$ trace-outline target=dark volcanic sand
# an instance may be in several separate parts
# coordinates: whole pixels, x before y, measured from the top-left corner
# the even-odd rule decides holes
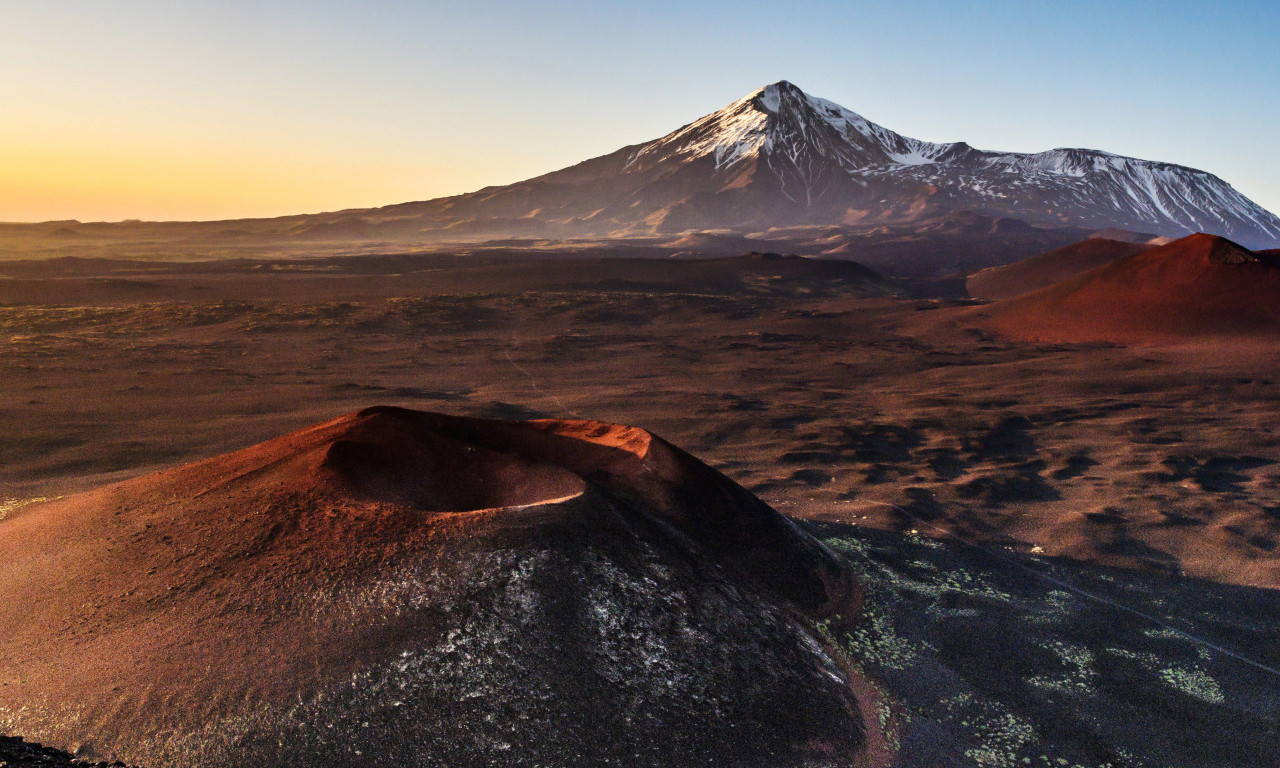
[[[1274,381],[1280,355],[1272,341],[1133,347],[1015,342],[973,328],[969,311],[938,302],[869,298],[800,275],[689,288],[655,286],[652,274],[591,286],[592,265],[551,266],[532,284],[529,268],[418,272],[412,262],[394,262],[394,275],[355,275],[348,269],[274,271],[250,264],[169,275],[130,273],[0,284],[3,388],[0,489],[6,509],[242,447],[374,402],[496,417],[587,417],[645,426],[704,459],[788,515],[845,526],[836,537],[884,549],[868,578],[901,579],[870,595],[873,618],[850,658],[888,680],[882,685],[915,725],[903,725],[904,755],[951,754],[949,765],[980,765],[966,751],[1009,741],[996,725],[1032,723],[1034,736],[1016,746],[1035,766],[1042,753],[1087,763],[1080,728],[1055,726],[1068,711],[1081,723],[1094,717],[1095,694],[1062,692],[1057,708],[1025,708],[1039,695],[1014,685],[995,692],[982,678],[1004,679],[969,660],[1026,657],[1052,685],[1073,669],[1129,703],[1112,710],[1118,723],[1153,722],[1107,736],[1117,765],[1255,765],[1275,730],[1277,678],[1231,656],[1121,613],[1098,612],[1097,603],[984,556],[939,561],[929,591],[916,587],[933,537],[954,548],[956,535],[1033,568],[1045,556],[1060,580],[1079,578],[1193,636],[1274,668],[1267,639],[1277,627],[1273,590],[1280,578],[1280,397]],[[1216,746],[1229,725],[1235,735],[1215,756],[1152,743],[1171,734]],[[897,674],[875,660],[902,648],[929,662]],[[964,702],[988,702],[981,720],[957,700],[945,714],[935,708],[967,691],[957,680],[983,688]],[[992,643],[1034,625],[1049,628],[1027,637],[1041,652]],[[1060,602],[1066,624],[1045,624],[1041,612]],[[1089,665],[1074,667],[1072,643],[1092,648]],[[1092,622],[1089,636],[1070,635],[1080,616]],[[906,588],[924,605],[892,597]],[[985,589],[994,578],[1017,588]]]
[[[123,764],[115,763],[77,761],[68,753],[35,743],[27,742],[20,738],[0,736],[0,766],[7,768],[70,768],[75,765],[84,768],[123,768]]]

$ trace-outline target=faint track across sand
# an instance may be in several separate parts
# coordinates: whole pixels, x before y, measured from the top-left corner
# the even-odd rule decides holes
[[[508,362],[528,379],[530,387],[537,393],[543,397],[554,401],[563,412],[581,420],[586,420],[586,417],[569,408],[557,395],[542,388],[536,379],[530,371],[514,360],[509,349],[504,349],[503,354]]]
[[[1080,588],[1043,572],[1029,565],[1007,551],[990,548],[972,541],[939,524],[920,517],[900,506],[891,503],[868,500],[860,503],[889,507],[922,525],[941,532],[945,537],[1004,561],[1023,571],[1033,575],[1041,580],[1068,591],[1082,598],[1117,609],[1146,620],[1189,641],[1255,668],[1262,670],[1280,678],[1280,669],[1259,662],[1173,626],[1158,617]]]

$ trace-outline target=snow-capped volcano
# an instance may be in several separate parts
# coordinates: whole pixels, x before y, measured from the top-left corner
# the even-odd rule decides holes
[[[532,235],[554,237],[642,235],[712,229],[751,232],[792,225],[855,225],[908,223],[962,211],[1045,226],[1096,229],[1117,228],[1176,237],[1198,231],[1222,235],[1254,248],[1280,246],[1280,220],[1212,174],[1172,164],[1134,159],[1087,149],[1056,149],[1034,154],[981,151],[965,143],[933,143],[898,134],[832,102],[811,96],[784,80],[765,87],[665,136],[514,185],[486,188],[471,194],[362,212],[361,226],[453,237]]]
[[[763,156],[767,161],[795,165],[804,160],[821,159],[839,164],[848,172],[879,166],[932,163],[956,145],[930,143],[906,137],[884,128],[837,104],[810,96],[785,80],[765,87],[725,108],[637,150],[627,167],[643,165],[646,159],[668,155],[690,160],[706,156],[714,157],[717,169],[729,168],[742,161]]]
[[[785,80],[765,87],[727,107],[629,153],[623,173],[635,173],[705,160],[712,160],[714,173],[732,180],[726,187],[745,184],[749,175],[777,187],[777,193],[803,209],[845,208],[845,218],[876,218],[921,208],[965,209],[1020,218],[1035,223],[1127,228],[1173,235],[1196,231],[1220,233],[1254,245],[1280,241],[1280,220],[1212,174],[1173,164],[1136,159],[1088,149],[1056,149],[1034,154],[979,151],[965,143],[933,143],[898,134],[832,102],[811,96]],[[919,206],[921,195],[940,199]]]

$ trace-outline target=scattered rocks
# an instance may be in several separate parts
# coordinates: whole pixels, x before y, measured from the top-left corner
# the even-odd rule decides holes
[[[74,766],[78,768],[123,768],[124,763],[88,762],[78,760],[70,754],[35,743],[29,743],[19,737],[0,736],[0,768],[30,768],[56,766]]]

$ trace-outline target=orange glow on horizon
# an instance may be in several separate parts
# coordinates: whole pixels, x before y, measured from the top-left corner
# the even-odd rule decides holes
[[[26,125],[0,124],[0,222],[26,222],[74,219],[82,221],[155,220],[206,220],[268,217],[386,205],[468,192],[492,183],[507,183],[544,171],[489,157],[474,165],[466,155],[454,155],[444,164],[404,146],[342,146],[328,136],[326,141],[265,135],[226,136],[211,130],[196,134],[186,126],[171,126],[142,135],[90,125],[78,129],[31,121]]]

